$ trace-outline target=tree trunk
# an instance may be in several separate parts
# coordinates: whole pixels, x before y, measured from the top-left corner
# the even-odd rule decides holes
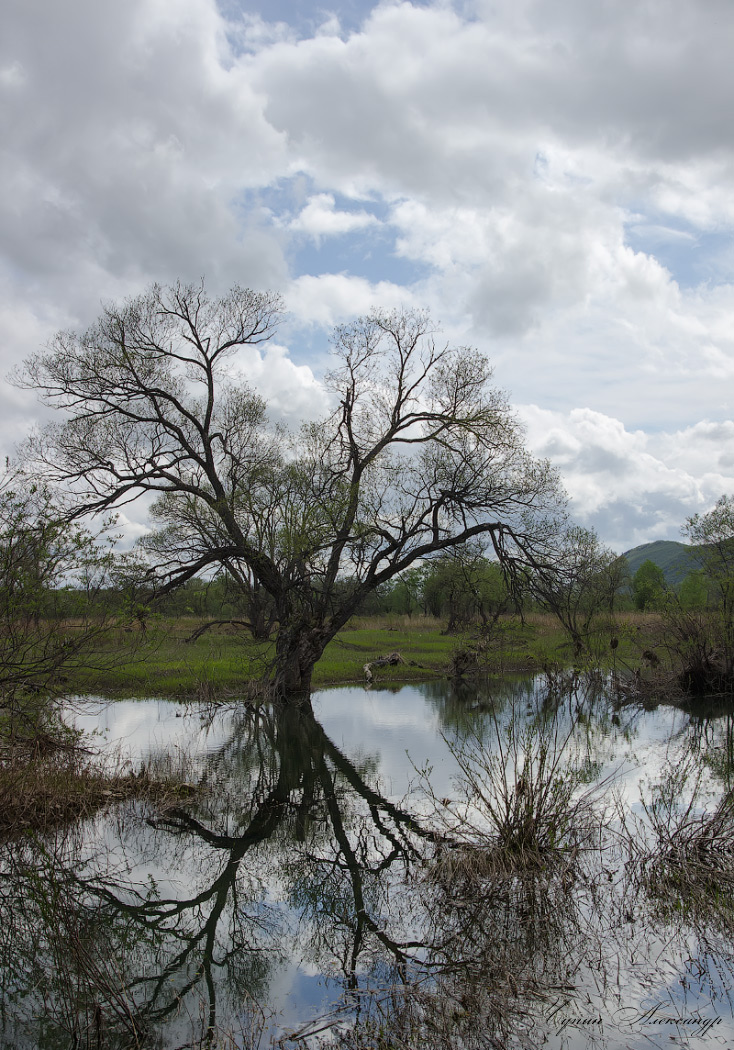
[[[265,608],[253,602],[250,615],[251,633],[254,640],[265,641],[269,638],[271,630],[271,624],[266,618]]]
[[[256,640],[266,640],[271,636],[273,625],[273,615],[272,602],[266,592],[256,583],[251,589],[249,597],[249,617],[251,625],[252,637]]]
[[[310,698],[313,667],[322,654],[328,639],[323,637],[321,630],[301,625],[295,625],[290,627],[281,626],[276,641],[275,690],[276,697],[288,703],[302,703]]]

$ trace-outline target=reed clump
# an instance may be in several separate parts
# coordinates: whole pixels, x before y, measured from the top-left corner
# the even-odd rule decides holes
[[[191,787],[176,777],[151,777],[144,766],[136,772],[120,759],[116,766],[101,763],[98,756],[79,744],[40,733],[30,739],[5,743],[0,750],[0,841],[7,841],[29,833],[40,834],[91,816],[100,810],[127,799],[146,798],[163,807],[190,793]]]
[[[628,845],[640,885],[670,911],[689,914],[714,908],[720,918],[725,917],[730,925],[734,920],[734,790],[730,788],[720,797],[713,809],[702,807],[703,773],[689,761],[668,770],[667,775],[654,787],[650,798],[643,800],[647,828],[626,828]]]
[[[529,866],[545,867],[556,859],[574,857],[598,840],[605,819],[599,801],[607,782],[589,787],[588,759],[577,737],[578,716],[564,718],[557,712],[527,720],[514,711],[504,724],[496,714],[488,737],[481,738],[474,732],[449,746],[460,769],[454,800],[439,799],[428,790],[443,845],[436,859],[436,872],[444,868],[448,877],[456,877],[459,868],[466,874],[480,878]]]

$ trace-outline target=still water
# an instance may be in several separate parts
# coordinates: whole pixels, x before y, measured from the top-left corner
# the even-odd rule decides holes
[[[551,689],[546,681],[518,677],[462,688],[439,682],[393,689],[335,688],[315,694],[311,711],[255,712],[238,704],[205,708],[161,701],[75,701],[67,714],[113,760],[154,775],[171,771],[191,785],[191,797],[160,812],[146,803],[120,804],[53,838],[4,848],[0,1012],[3,1047],[175,1047],[360,1046],[613,1048],[734,1045],[732,903],[715,894],[690,906],[680,885],[661,878],[655,860],[656,812],[695,821],[714,809],[728,785],[732,754],[732,715],[716,711],[689,713],[671,707],[617,708],[599,681],[573,682]],[[497,845],[502,814],[545,784],[550,807],[558,797],[574,820],[556,822],[544,839],[546,861],[508,868]]]

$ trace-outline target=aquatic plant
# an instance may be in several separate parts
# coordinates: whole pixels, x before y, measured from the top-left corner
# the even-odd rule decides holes
[[[472,730],[462,740],[447,743],[460,769],[455,802],[433,798],[435,815],[445,842],[450,844],[436,862],[453,867],[460,863],[481,869],[498,865],[511,869],[523,864],[547,864],[553,856],[567,855],[586,846],[598,831],[603,818],[598,802],[606,781],[589,789],[588,759],[577,738],[579,715],[566,716],[557,710],[529,721],[514,711],[503,725],[495,712],[491,721],[492,729],[486,740]]]
[[[624,824],[630,856],[641,886],[668,911],[680,911],[690,914],[703,910],[710,915],[712,908],[729,923],[734,923],[734,791],[730,788],[719,798],[713,809],[708,808],[705,792],[705,769],[692,754],[683,762],[671,763],[643,800],[646,827],[626,819]]]

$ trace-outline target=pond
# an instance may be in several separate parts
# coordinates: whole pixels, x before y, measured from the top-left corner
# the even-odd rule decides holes
[[[734,816],[726,805],[733,749],[731,713],[618,706],[600,678],[555,680],[512,677],[467,687],[438,682],[395,689],[335,688],[314,694],[311,710],[257,711],[240,704],[204,707],[160,701],[75,701],[68,714],[110,756],[149,776],[173,772],[191,785],[189,798],[160,811],[146,802],[120,803],[63,833],[3,847],[0,1013],[3,1047],[344,1047],[690,1047],[734,1044],[732,856]]]

